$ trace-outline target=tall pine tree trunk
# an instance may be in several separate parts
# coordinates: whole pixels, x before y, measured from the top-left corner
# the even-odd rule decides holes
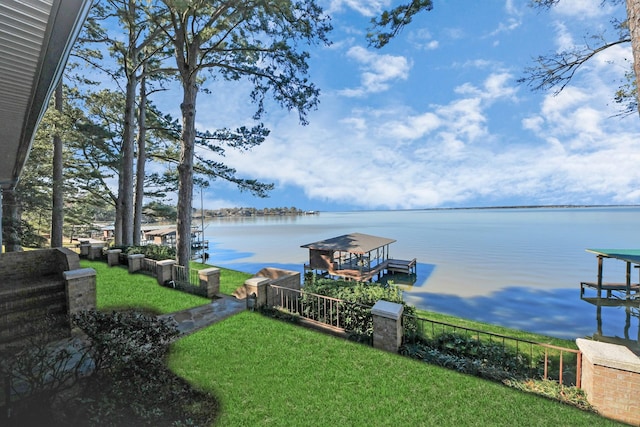
[[[146,159],[146,148],[145,144],[146,134],[146,84],[144,76],[140,83],[140,94],[138,122],[137,164],[136,175],[136,184],[134,220],[133,241],[133,245],[140,245],[142,230],[142,212],[144,196],[145,167]]]
[[[53,171],[52,206],[51,243],[51,247],[63,247],[63,218],[64,214],[63,207],[63,145],[59,130],[58,128],[53,138],[54,151],[53,152]],[[61,81],[57,86],[55,92],[55,109],[62,114],[63,106],[63,87]]]
[[[134,153],[136,110],[135,105],[135,100],[137,81],[135,76],[130,76],[127,81],[125,103],[125,113],[123,131],[123,135],[122,160],[120,173],[121,177],[121,186],[119,193],[120,198],[122,241],[123,245],[133,245],[133,216],[134,209],[133,202],[134,198],[133,195]]]
[[[626,0],[626,4],[629,32],[630,32],[633,57],[634,62],[633,63],[634,72],[636,79],[636,99],[638,100],[640,96],[640,0]],[[640,115],[640,99],[638,105],[638,111]]]
[[[193,166],[196,131],[195,126],[195,109],[197,93],[196,72],[183,80],[183,101],[181,105],[182,119],[182,139],[180,161],[178,168],[179,179],[177,216],[177,260],[179,265],[188,267],[190,259],[191,247],[191,230],[193,183]]]

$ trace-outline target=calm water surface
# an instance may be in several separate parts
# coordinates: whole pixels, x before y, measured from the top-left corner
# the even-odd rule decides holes
[[[390,248],[390,257],[418,260],[418,280],[413,286],[405,289],[405,299],[419,308],[565,338],[590,336],[599,331],[605,336],[638,340],[638,307],[633,308],[628,324],[625,309],[620,307],[602,307],[599,325],[596,306],[580,299],[580,281],[595,281],[597,264],[595,255],[585,252],[586,248],[640,248],[640,207],[588,208],[492,209],[349,212],[323,212],[318,215],[222,219],[210,221],[205,226],[205,234],[210,243],[210,263],[253,273],[266,266],[280,267],[302,272],[309,253],[301,245],[354,232],[364,233],[398,240]],[[605,280],[624,282],[625,263],[608,259],[605,263]],[[636,269],[633,279],[638,280]]]

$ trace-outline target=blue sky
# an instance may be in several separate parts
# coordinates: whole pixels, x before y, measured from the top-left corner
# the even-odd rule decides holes
[[[640,204],[640,119],[637,114],[621,118],[613,97],[631,63],[631,46],[623,45],[603,51],[577,73],[575,80],[560,94],[534,92],[516,82],[536,56],[582,44],[588,35],[603,32],[610,39],[617,37],[610,23],[612,18],[625,19],[624,6],[601,6],[601,0],[564,0],[550,12],[530,8],[525,0],[466,0],[434,1],[434,11],[423,13],[383,50],[368,48],[365,35],[371,17],[400,2],[387,0],[320,0],[333,21],[332,45],[311,47],[310,76],[322,91],[319,108],[308,115],[309,125],[301,127],[296,116],[271,105],[263,121],[272,131],[267,141],[249,152],[228,152],[225,161],[243,177],[276,183],[270,198],[258,199],[222,182],[213,182],[205,194],[205,208],[244,206],[261,207],[295,206],[307,210],[334,211],[554,204]],[[209,80],[205,85],[211,92],[198,95],[197,124],[201,130],[249,124],[255,108],[248,102],[249,84]],[[178,92],[155,102],[178,118],[178,105],[168,106],[168,100],[181,99]]]

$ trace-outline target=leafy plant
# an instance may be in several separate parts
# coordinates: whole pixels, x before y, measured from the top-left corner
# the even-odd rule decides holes
[[[415,309],[404,302],[402,298],[402,292],[398,287],[392,284],[387,284],[351,282],[327,279],[319,279],[314,276],[307,276],[305,280],[304,291],[309,293],[318,294],[342,300],[343,302],[328,306],[319,302],[315,297],[308,295],[302,296],[301,303],[305,315],[319,321],[337,319],[341,327],[348,331],[349,335],[352,340],[364,342],[370,340],[373,334],[373,323],[371,315],[371,308],[377,301],[382,300],[403,304],[405,313],[413,314]]]
[[[137,246],[114,246],[110,249],[121,249],[123,255],[142,254],[147,258],[160,261],[161,260],[171,259],[175,259],[176,255],[176,251],[175,248],[170,247],[162,245],[149,244],[151,245]]]

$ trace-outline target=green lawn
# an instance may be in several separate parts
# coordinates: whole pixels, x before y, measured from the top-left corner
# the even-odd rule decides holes
[[[218,396],[222,405],[222,414],[216,425],[224,426],[259,425],[277,426],[336,425],[359,426],[452,426],[463,425],[491,426],[538,425],[576,426],[617,425],[612,422],[593,414],[531,394],[520,392],[505,386],[412,360],[268,318],[252,312],[244,312],[174,343],[169,363],[172,370],[192,383]]]
[[[392,426],[471,425],[541,425],[577,426],[584,425],[617,425],[611,421],[564,404],[497,384],[336,338],[250,312],[244,312],[173,343],[169,363],[172,370],[196,386],[217,396],[222,404],[222,412],[217,424],[223,426],[256,425],[290,426],[307,425]],[[122,267],[108,267],[104,262],[82,261],[82,266],[96,269],[98,309],[138,307],[158,313],[166,313],[207,303],[207,299],[159,286],[155,280],[142,274],[130,274]],[[221,290],[229,294],[244,282],[250,275],[221,268]],[[462,319],[437,317],[441,321],[460,323]],[[482,324],[471,322],[464,326],[483,329]],[[499,328],[494,331],[512,334],[516,331]],[[428,317],[437,316],[432,313],[420,313]],[[533,335],[532,340],[545,338]]]
[[[129,274],[125,267],[109,267],[105,262],[81,260],[81,267],[95,269],[97,273],[97,307],[102,310],[118,309],[136,307],[158,314],[169,313],[209,303],[210,299],[189,294],[158,285],[156,279],[143,274]],[[247,278],[252,276],[248,274],[221,268],[221,293],[230,294],[245,282]],[[199,269],[212,267],[204,264],[193,263],[192,268]]]

